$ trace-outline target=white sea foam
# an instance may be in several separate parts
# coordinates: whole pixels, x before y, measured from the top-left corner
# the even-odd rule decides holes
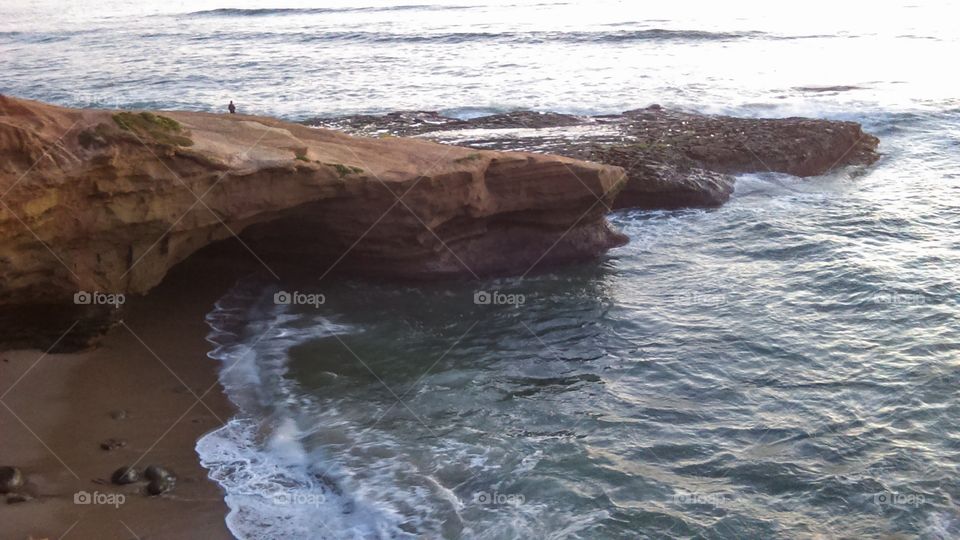
[[[400,529],[400,517],[358,500],[329,480],[318,478],[311,473],[316,467],[329,468],[315,452],[308,454],[299,441],[299,433],[292,420],[283,420],[265,442],[261,444],[262,426],[252,419],[237,417],[220,429],[207,435],[198,442],[197,450],[205,467],[226,492],[225,500],[230,509],[227,524],[233,534],[243,540],[263,540],[281,538],[339,539],[400,538],[410,536]]]
[[[285,379],[287,351],[292,346],[328,335],[352,333],[357,329],[323,320],[299,330],[290,326],[299,316],[288,312],[288,307],[271,305],[262,300],[267,296],[253,284],[240,283],[207,318],[212,330],[208,339],[217,346],[208,356],[222,362],[220,381],[230,398],[240,409],[239,414],[224,426],[199,440],[196,449],[211,477],[223,487],[230,510],[227,520],[229,528],[238,538],[253,540],[281,538],[400,538],[406,534],[399,527],[399,517],[357,500],[342,490],[333,479],[337,473],[336,466],[318,451],[308,452],[302,444],[303,433],[294,418],[295,410],[288,405],[296,401],[289,381]]]
[[[300,397],[294,382],[286,377],[289,348],[327,336],[357,333],[360,329],[311,314],[308,325],[287,306],[275,306],[265,300],[273,291],[256,290],[256,284],[239,284],[207,318],[212,330],[208,339],[217,346],[208,356],[222,362],[220,381],[230,399],[241,409],[229,423],[199,440],[196,449],[211,478],[223,486],[230,511],[226,522],[234,535],[245,540],[284,538],[415,538],[415,532],[438,531],[442,523],[432,517],[424,498],[441,493],[455,513],[459,504],[457,496],[420,472],[405,456],[395,450],[396,442],[351,423],[333,407],[308,415],[302,414]],[[302,441],[310,436],[325,437],[346,449],[342,455],[332,455],[316,445],[308,449]],[[403,478],[420,477],[419,483],[434,485],[434,489],[405,488]]]

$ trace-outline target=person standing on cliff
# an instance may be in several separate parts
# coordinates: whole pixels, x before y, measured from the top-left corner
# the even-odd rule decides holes
[[[231,114],[235,114],[236,112],[236,108],[232,100],[231,100],[228,106],[229,113]]]

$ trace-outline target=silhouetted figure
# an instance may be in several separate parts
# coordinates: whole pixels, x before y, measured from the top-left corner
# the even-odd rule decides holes
[[[236,112],[236,108],[232,100],[231,100],[228,106],[229,113],[231,114],[235,114]]]

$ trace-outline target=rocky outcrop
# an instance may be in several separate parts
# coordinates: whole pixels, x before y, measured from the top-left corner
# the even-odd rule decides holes
[[[654,106],[617,115],[593,117],[521,112],[461,120],[423,111],[307,121],[365,137],[259,117],[180,112],[149,113],[66,109],[0,95],[0,341],[22,345],[59,343],[60,348],[77,348],[117,315],[116,296],[144,294],[160,282],[172,266],[204,247],[231,237],[273,275],[289,268],[308,269],[320,276],[339,271],[400,278],[522,274],[537,268],[593,258],[627,239],[611,230],[604,216],[612,208],[670,208],[718,206],[731,195],[735,173],[769,171],[808,176],[875,161],[878,141],[855,123],[805,119],[746,119],[683,113]]]
[[[144,113],[69,109],[0,96],[0,327],[8,331],[34,318],[102,319],[110,296],[90,299],[81,293],[138,295],[157,285],[171,267],[205,246],[233,236],[273,273],[284,261],[311,268],[319,275],[341,270],[408,278],[524,273],[540,267],[593,258],[627,239],[610,228],[604,216],[625,180],[623,169],[555,156],[475,150],[415,139],[363,138],[262,117],[182,112]]]
[[[859,123],[802,118],[756,119],[696,114],[667,110],[657,105],[616,115],[589,117],[525,111],[460,120],[429,112],[401,112],[380,116],[361,115],[311,120],[307,124],[333,127],[355,133],[388,134],[419,137],[476,148],[531,151],[562,155],[620,166],[627,170],[628,182],[615,201],[614,208],[672,209],[686,207],[715,207],[729,199],[734,187],[733,174],[753,172],[777,172],[800,176],[820,175],[840,167],[872,164],[877,158],[878,138],[863,132]]]

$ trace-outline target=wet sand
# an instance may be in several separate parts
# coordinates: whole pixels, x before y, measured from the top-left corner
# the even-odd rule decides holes
[[[26,491],[36,499],[15,504],[0,503],[0,538],[119,538],[162,539],[202,538],[212,540],[232,537],[225,525],[226,508],[221,491],[198,462],[195,445],[198,438],[226,422],[233,410],[216,380],[218,364],[206,356],[211,347],[205,339],[208,329],[203,317],[240,274],[250,271],[235,262],[200,256],[175,269],[164,283],[144,298],[129,301],[123,322],[111,331],[97,349],[75,354],[48,354],[35,350],[0,352],[0,464],[21,467],[28,480]],[[138,470],[153,462],[171,468],[179,478],[174,491],[160,496],[146,496],[144,483],[120,486],[109,483],[110,474],[120,466],[136,464]],[[127,446],[110,451],[101,450],[100,443],[111,438],[124,439]],[[85,492],[93,503],[77,504],[74,497],[83,498]]]

